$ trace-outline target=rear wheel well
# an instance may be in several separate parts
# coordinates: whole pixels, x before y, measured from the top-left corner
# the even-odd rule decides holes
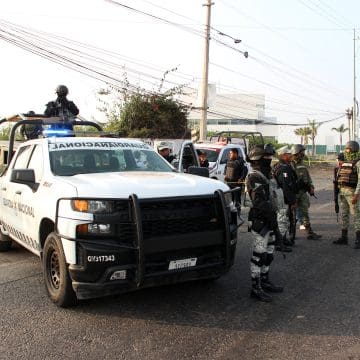
[[[41,249],[43,249],[45,241],[48,235],[55,230],[55,225],[53,221],[47,218],[43,219],[42,219],[40,227],[40,243]]]

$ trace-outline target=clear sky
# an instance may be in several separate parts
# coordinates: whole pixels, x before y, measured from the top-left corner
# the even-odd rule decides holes
[[[69,98],[77,103],[83,116],[101,119],[97,110],[96,92],[105,86],[103,74],[119,85],[125,73],[132,84],[156,90],[164,71],[177,67],[177,71],[167,77],[169,81],[165,86],[185,83],[197,89],[202,76],[203,36],[205,13],[204,0],[117,0],[113,2],[104,0],[31,0],[0,0],[0,116],[31,110],[43,112],[45,103],[55,97],[54,90],[57,84],[66,84],[70,90]],[[276,116],[279,123],[306,124],[309,118],[319,122],[340,117],[353,101],[353,28],[357,28],[356,37],[360,35],[360,2],[354,0],[216,0],[212,7],[209,82],[216,83],[218,94],[235,93],[250,93],[265,94],[267,116]],[[11,36],[13,42],[22,38],[38,48],[50,50],[53,57],[68,64],[81,63],[82,67],[72,70],[19,48],[5,41]],[[331,128],[347,123],[346,118],[322,124],[319,130],[319,141],[330,135],[337,137]],[[300,140],[292,135],[295,127],[282,126],[280,140],[295,142]],[[356,40],[356,66],[360,75],[360,40]],[[234,115],[241,116],[243,110],[241,106],[233,108]],[[88,72],[85,68],[92,68],[92,78],[77,71]],[[249,52],[249,58],[243,56],[244,50]],[[242,39],[237,45],[234,39]],[[54,45],[61,40],[62,46]],[[35,30],[37,37],[32,37]],[[22,26],[15,29],[13,25]]]

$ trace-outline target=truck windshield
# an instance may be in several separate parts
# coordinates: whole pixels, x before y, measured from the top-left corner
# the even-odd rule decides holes
[[[117,172],[142,171],[161,172],[171,172],[175,170],[158,154],[154,150],[140,149],[119,149],[110,150],[94,149],[86,150],[80,149],[62,150],[50,151],[50,162],[51,170],[54,175],[65,176],[71,176],[79,174],[94,173]]]

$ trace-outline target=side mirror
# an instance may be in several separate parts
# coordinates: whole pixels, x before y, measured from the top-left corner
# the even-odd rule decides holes
[[[188,169],[188,173],[194,175],[202,176],[205,177],[209,177],[209,169],[205,167],[190,166]]]
[[[33,169],[13,169],[11,173],[10,180],[11,182],[23,184],[28,186],[34,191],[38,190],[39,184],[35,182],[35,174]]]

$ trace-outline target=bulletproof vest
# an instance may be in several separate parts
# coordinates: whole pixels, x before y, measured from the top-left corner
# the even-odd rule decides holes
[[[340,187],[345,186],[354,188],[358,185],[357,184],[358,177],[356,164],[359,160],[355,160],[351,161],[344,161],[340,167],[337,174],[338,178],[338,183]]]
[[[230,181],[236,181],[239,179],[240,175],[240,163],[238,159],[234,160],[228,160],[226,164],[226,171],[225,175],[229,180]]]
[[[270,182],[260,171],[253,169],[252,169],[248,175],[247,180],[248,185],[247,186],[249,191],[251,187],[249,184],[252,183],[256,184],[256,187],[262,186],[264,190],[265,200],[269,200],[270,198]]]

